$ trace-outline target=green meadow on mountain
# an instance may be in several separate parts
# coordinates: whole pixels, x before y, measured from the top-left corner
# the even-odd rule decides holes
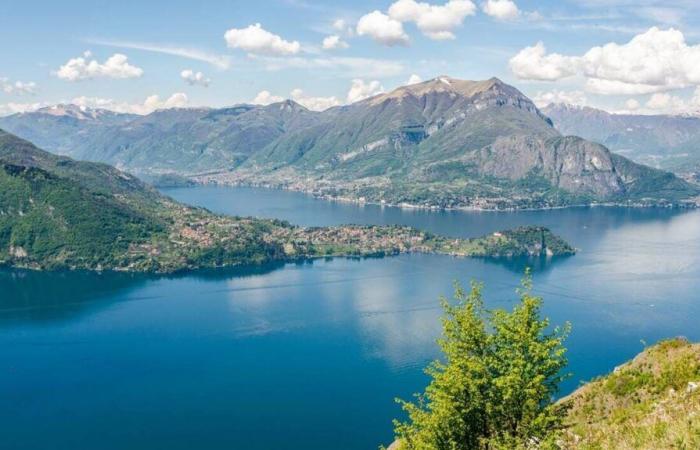
[[[290,100],[265,106],[242,105],[223,109],[169,109],[142,116],[118,116],[70,106],[59,106],[0,119],[0,125],[53,151],[81,159],[105,162],[149,179],[171,174],[188,176],[202,182],[264,185],[312,192],[317,195],[398,204],[445,207],[475,207],[488,209],[537,208],[597,203],[636,205],[694,205],[700,188],[669,173],[635,163],[591,141],[561,134],[535,105],[517,89],[498,80],[468,81],[443,76],[354,103],[315,113]]]

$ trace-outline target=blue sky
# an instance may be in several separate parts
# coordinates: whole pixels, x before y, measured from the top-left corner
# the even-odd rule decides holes
[[[699,110],[700,60],[700,6],[696,0],[570,0],[548,1],[507,0],[355,1],[278,0],[193,2],[189,1],[3,1],[0,27],[0,114],[66,101],[137,112],[170,106],[222,106],[254,100],[262,102],[291,97],[315,109],[350,101],[404,84],[414,75],[423,80],[443,74],[466,79],[484,79],[495,75],[519,88],[542,104],[551,100],[586,104],[616,111],[684,113]],[[327,48],[321,43],[332,35]]]

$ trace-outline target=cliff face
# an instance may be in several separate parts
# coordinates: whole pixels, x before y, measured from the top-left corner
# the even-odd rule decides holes
[[[612,114],[598,109],[562,104],[550,104],[542,111],[551,118],[556,128],[564,135],[574,135],[597,142],[638,162],[684,174],[700,174],[700,117],[690,116],[623,114]]]

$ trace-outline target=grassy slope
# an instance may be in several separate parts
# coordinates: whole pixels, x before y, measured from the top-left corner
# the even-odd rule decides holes
[[[572,403],[568,418],[570,426],[564,436],[562,447],[572,449],[643,449],[647,450],[666,449],[700,449],[700,344],[691,344],[683,339],[671,339],[650,347],[631,361],[617,368],[615,372],[587,384],[562,401]]]

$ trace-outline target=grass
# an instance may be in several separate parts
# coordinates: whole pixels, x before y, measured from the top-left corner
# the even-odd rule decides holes
[[[561,447],[567,449],[601,450],[605,449],[636,450],[649,450],[668,449],[691,450],[700,448],[700,387],[694,388],[696,382],[700,386],[700,344],[691,344],[685,339],[677,338],[664,341],[648,348],[630,362],[618,367],[613,373],[590,382],[561,401],[570,406],[568,417],[568,428],[562,436]]]

